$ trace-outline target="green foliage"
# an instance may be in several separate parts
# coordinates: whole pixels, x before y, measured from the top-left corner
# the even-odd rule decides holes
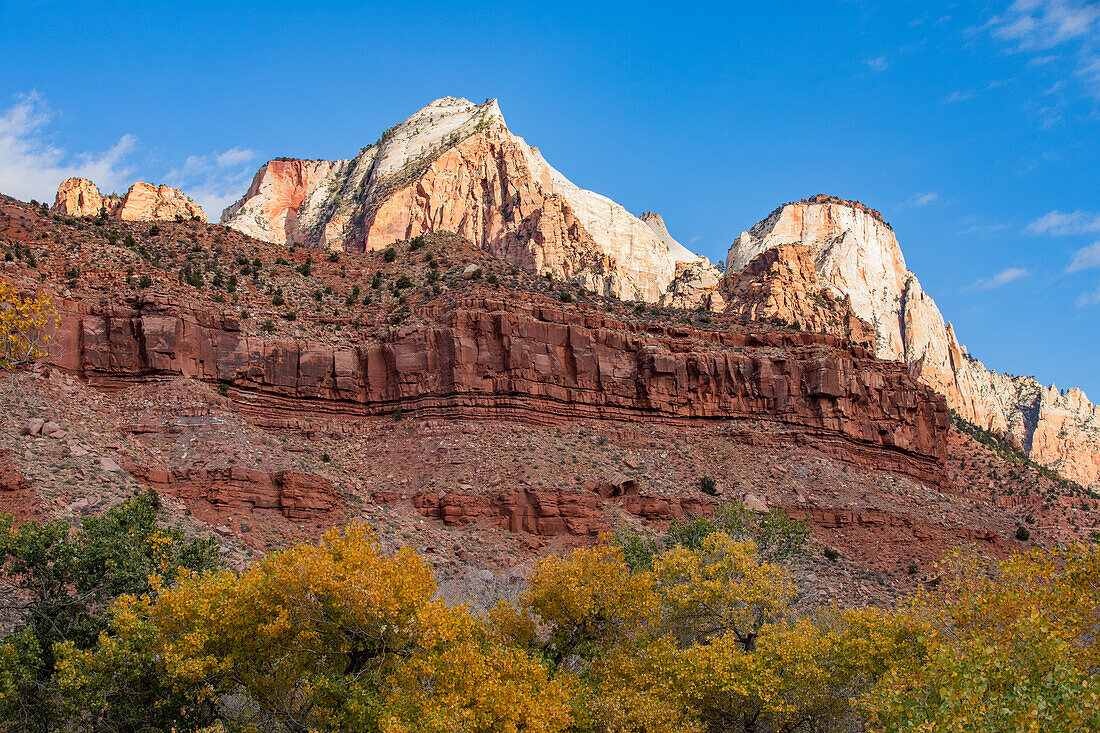
[[[179,279],[180,283],[185,283],[193,287],[200,288],[204,286],[204,279],[201,267],[188,263],[180,270]]]
[[[1022,542],[1027,542],[1030,538],[1030,530],[1025,526],[1021,524],[1017,526],[1015,534],[1016,539]]]
[[[696,517],[685,520],[673,520],[664,536],[638,532],[622,527],[611,536],[611,542],[619,547],[631,568],[635,570],[645,570],[651,566],[654,556],[667,549],[681,547],[695,551],[701,548],[706,538],[717,533],[725,534],[737,541],[753,541],[762,560],[773,563],[786,563],[806,556],[809,533],[809,522],[792,519],[779,509],[759,515],[746,509],[743,505],[725,503],[717,505],[711,517]]]
[[[718,495],[716,481],[713,477],[705,476],[700,479],[700,490],[704,493],[713,496]]]
[[[122,594],[154,595],[160,582],[171,583],[182,570],[204,571],[215,567],[217,555],[214,540],[187,541],[179,530],[159,528],[155,522],[159,501],[154,493],[148,491],[98,516],[85,517],[76,532],[62,520],[43,524],[28,522],[17,526],[10,515],[0,515],[0,571],[7,580],[7,597],[15,601],[23,621],[16,636],[9,635],[0,651],[0,684],[17,691],[0,699],[0,720],[19,720],[20,730],[48,730],[53,714],[51,699],[57,645],[69,644],[78,649],[90,649],[108,625],[111,603]],[[3,677],[23,674],[15,682]]]
[[[148,232],[149,236],[158,236],[161,231],[158,225],[154,224],[150,226]]]
[[[388,263],[394,262],[396,258],[397,254],[396,250],[393,246],[386,248],[383,252],[383,260]]]
[[[750,511],[744,505],[724,503],[716,506],[712,518],[698,517],[686,522],[674,519],[668,533],[672,543],[692,549],[698,549],[705,538],[714,533],[723,533],[738,541],[750,540],[755,541],[760,558],[767,562],[788,562],[805,555],[809,531],[808,522],[793,519],[781,510],[774,510],[761,514]]]

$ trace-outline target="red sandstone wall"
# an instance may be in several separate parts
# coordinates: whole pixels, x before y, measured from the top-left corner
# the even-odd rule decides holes
[[[901,364],[879,361],[837,337],[803,332],[746,333],[620,322],[594,311],[519,299],[469,298],[456,303],[437,302],[413,312],[411,319],[379,340],[341,346],[243,336],[235,319],[162,296],[146,296],[133,307],[97,312],[84,303],[60,302],[62,325],[56,339],[56,364],[108,384],[158,373],[232,382],[241,409],[270,413],[273,407],[291,413],[323,412],[381,416],[399,407],[423,415],[493,416],[543,422],[574,418],[680,421],[748,418],[775,421],[792,429],[795,436],[841,458],[872,467],[905,472],[926,481],[939,482],[946,453],[947,415],[943,398],[913,380]]]

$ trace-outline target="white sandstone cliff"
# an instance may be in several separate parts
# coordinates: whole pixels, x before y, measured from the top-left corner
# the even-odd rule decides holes
[[[874,327],[877,356],[907,362],[913,374],[946,396],[949,406],[967,420],[1006,436],[1032,458],[1087,486],[1100,482],[1100,407],[1091,404],[1080,390],[1072,389],[1064,394],[1052,386],[1046,389],[1031,378],[997,374],[969,355],[918,280],[907,268],[894,232],[878,212],[858,203],[827,196],[818,196],[781,207],[735,240],[727,256],[727,272],[741,272],[759,253],[785,245],[799,244],[811,247],[817,276],[821,284],[840,297],[847,296],[856,315]]]
[[[509,131],[495,99],[480,105],[451,97],[437,100],[385,132],[376,144],[362,149],[354,159],[333,161],[275,160],[260,168],[246,196],[223,212],[222,222],[258,238],[279,243],[297,242],[330,248],[372,250],[431,231],[453,230],[505,259],[531,271],[573,280],[598,293],[657,302],[686,265],[700,271],[703,280],[717,280],[719,273],[708,262],[604,196],[576,187],[545,160],[539,151]],[[681,282],[679,300],[692,301],[693,287]]]

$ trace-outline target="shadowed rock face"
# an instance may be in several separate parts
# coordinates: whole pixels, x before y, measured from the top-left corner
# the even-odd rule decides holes
[[[1006,436],[1037,461],[1086,486],[1100,482],[1100,410],[1077,388],[1063,393],[1054,387],[1044,388],[1031,378],[997,374],[970,356],[914,274],[907,269],[896,237],[879,213],[861,204],[823,195],[781,207],[735,240],[729,251],[727,265],[731,274],[753,276],[763,264],[771,268],[763,301],[773,304],[761,312],[777,311],[788,321],[793,317],[815,329],[841,332],[816,318],[813,293],[823,291],[848,303],[853,314],[870,326],[878,357],[906,362],[915,376],[945,396],[948,406],[972,422]],[[803,248],[814,268],[782,264],[796,261],[792,248]]]
[[[670,422],[723,419],[768,420],[787,429],[787,442],[804,442],[859,465],[903,472],[930,482],[939,483],[946,451],[947,415],[943,399],[911,378],[903,365],[875,360],[866,350],[831,335],[796,332],[738,333],[615,321],[600,314],[518,297],[472,297],[451,303],[435,302],[413,311],[414,322],[390,329],[385,338],[349,345],[243,337],[234,319],[164,296],[139,298],[136,309],[99,310],[80,303],[62,302],[57,363],[107,387],[164,373],[232,383],[240,408],[271,421],[305,414],[386,415],[398,408],[422,416],[491,416],[545,424],[572,418]]]
[[[104,197],[94,183],[84,178],[70,178],[60,184],[51,211],[62,215],[85,217],[95,217],[104,212],[108,219],[127,221],[170,221],[176,218],[206,220],[205,214],[197,204],[177,189],[162,185],[157,186],[142,182],[134,183],[123,196],[113,194]]]
[[[333,161],[274,160],[259,169],[246,196],[224,211],[221,222],[259,239],[280,244],[297,242],[330,248],[369,251],[428,232],[452,231],[529,272],[573,280],[598,293],[657,302],[684,264],[705,268],[716,281],[717,270],[674,240],[663,227],[644,221],[609,199],[576,186],[546,162],[539,151],[509,131],[494,99],[478,106],[463,99],[440,98],[385,133],[377,144],[363,149],[354,159]]]

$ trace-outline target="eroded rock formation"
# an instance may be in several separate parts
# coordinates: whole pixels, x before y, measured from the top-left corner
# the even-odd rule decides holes
[[[137,182],[130,187],[125,195],[112,194],[104,197],[92,181],[81,178],[70,178],[60,183],[51,212],[69,216],[92,217],[103,215],[110,219],[128,221],[170,221],[179,218],[206,221],[206,216],[198,205],[179,190],[168,186]]]
[[[1030,457],[1087,486],[1100,481],[1100,410],[1075,388],[1063,393],[1054,387],[1044,388],[1031,378],[1002,375],[990,370],[968,354],[935,304],[906,265],[893,231],[879,213],[861,204],[826,196],[819,196],[780,207],[735,240],[727,257],[728,272],[743,275],[764,264],[759,258],[770,252],[773,263],[790,260],[791,247],[807,248],[807,257],[796,267],[780,266],[767,286],[775,309],[820,330],[822,325],[815,315],[814,299],[807,300],[802,293],[824,290],[837,299],[846,300],[855,316],[870,325],[877,356],[906,362],[913,374],[945,396],[949,406],[971,422],[1004,435],[1027,452]],[[813,271],[803,265],[812,260]]]
[[[306,520],[325,516],[339,507],[340,501],[337,489],[325,478],[293,471],[268,472],[237,467],[214,469],[164,470],[129,464],[126,469],[145,485],[156,490],[159,494],[188,501],[201,500],[214,506],[238,509],[276,509],[290,520]]]
[[[763,420],[790,432],[787,442],[805,442],[844,460],[870,467],[903,472],[932,483],[941,481],[948,422],[944,400],[912,379],[903,365],[876,360],[864,349],[832,335],[782,331],[746,333],[620,322],[601,313],[515,297],[472,297],[454,302],[436,301],[412,311],[413,318],[381,339],[340,345],[242,336],[234,319],[166,296],[141,295],[133,308],[100,309],[62,300],[56,363],[107,386],[153,375],[181,375],[230,383],[239,408],[261,415],[336,414],[353,416],[391,414],[397,406],[422,416],[489,416],[548,423],[575,417],[672,422],[705,419]]]
[[[265,241],[369,251],[431,231],[453,231],[527,271],[573,280],[600,294],[657,302],[685,264],[696,267],[716,281],[719,273],[702,258],[680,245],[660,226],[652,226],[609,199],[576,186],[546,162],[538,150],[510,132],[494,99],[480,105],[450,97],[437,100],[386,132],[376,144],[362,149],[354,159],[333,161],[274,160],[259,169],[246,196],[223,212],[222,222]]]

